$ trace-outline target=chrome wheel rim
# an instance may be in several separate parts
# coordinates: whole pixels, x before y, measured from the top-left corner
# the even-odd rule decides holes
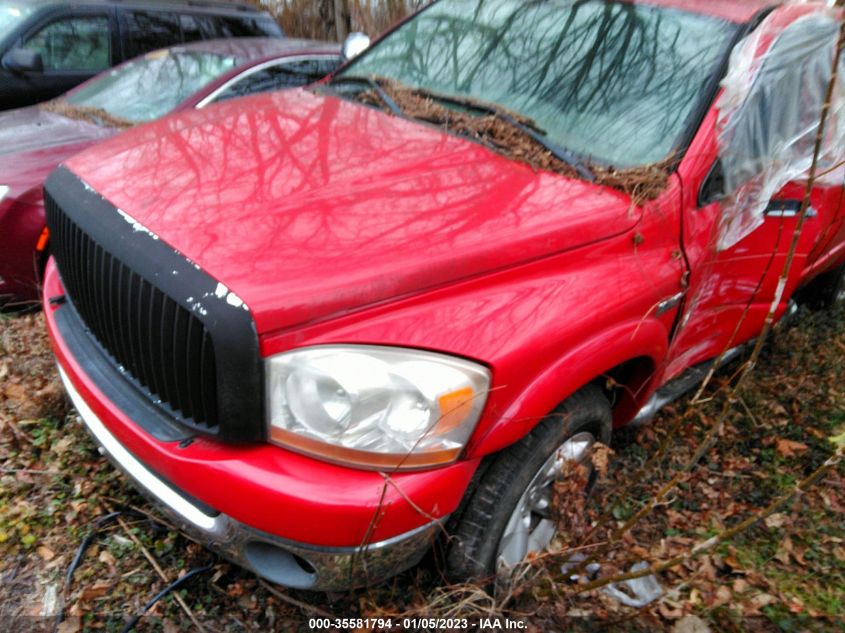
[[[506,571],[523,561],[529,554],[542,552],[551,544],[556,532],[556,526],[550,510],[554,482],[560,478],[565,464],[571,461],[582,464],[588,461],[596,440],[594,434],[587,432],[579,432],[568,439],[551,455],[535,474],[517,503],[500,540],[497,555],[497,571]]]

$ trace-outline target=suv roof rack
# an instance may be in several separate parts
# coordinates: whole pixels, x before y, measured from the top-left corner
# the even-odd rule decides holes
[[[227,9],[235,11],[250,12],[261,13],[262,9],[254,5],[236,0],[159,0],[151,4],[161,4],[178,5],[202,8],[208,8]],[[106,2],[125,2],[130,4],[136,0],[106,0]]]
[[[241,11],[258,12],[261,10],[254,5],[248,4],[243,2],[224,0],[187,0],[187,4],[191,6],[229,8]]]

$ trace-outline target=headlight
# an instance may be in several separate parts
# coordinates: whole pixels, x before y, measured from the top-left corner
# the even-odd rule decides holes
[[[0,202],[2,202],[10,191],[10,187],[8,186],[0,185]]]
[[[314,347],[281,354],[267,359],[268,435],[271,442],[335,462],[375,469],[418,468],[447,464],[456,460],[469,438],[482,412],[490,382],[490,372],[481,365],[450,356],[408,349],[350,345]]]

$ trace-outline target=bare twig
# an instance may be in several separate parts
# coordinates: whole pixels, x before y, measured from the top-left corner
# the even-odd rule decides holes
[[[24,474],[43,475],[54,476],[58,475],[62,477],[63,473],[58,471],[43,470],[39,470],[20,468],[22,469],[12,468],[0,467],[0,472],[4,473],[13,474],[21,473]]]
[[[320,617],[334,621],[335,617],[334,615],[318,607],[296,599],[277,590],[264,580],[258,577],[259,584],[273,596],[285,602],[302,610],[310,612]]]
[[[162,581],[168,584],[171,582],[159,564],[146,547],[129,528],[125,521],[121,517],[117,517],[117,521],[128,537],[136,545],[153,568]],[[178,593],[174,593],[174,598],[191,621],[198,631],[205,632],[206,630],[202,624],[198,621],[190,608],[184,600]]]

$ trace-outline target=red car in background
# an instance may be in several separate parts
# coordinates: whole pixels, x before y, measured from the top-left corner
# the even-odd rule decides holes
[[[34,301],[38,296],[37,281],[46,259],[44,251],[47,245],[42,190],[44,179],[60,163],[74,154],[127,128],[159,118],[169,113],[202,108],[210,104],[249,94],[299,86],[315,81],[335,70],[341,64],[340,47],[333,44],[306,40],[267,38],[234,38],[206,41],[155,51],[106,71],[58,99],[41,105],[0,113],[0,305]]]
[[[46,181],[48,217],[54,257],[47,267],[43,296],[46,320],[65,386],[87,428],[109,456],[189,535],[270,580],[297,588],[335,590],[384,579],[416,563],[439,536],[451,578],[491,578],[552,545],[557,525],[550,505],[565,462],[575,460],[590,470],[592,448],[618,427],[644,420],[762,332],[769,313],[780,320],[799,293],[832,300],[840,293],[845,246],[842,174],[845,92],[837,85],[810,202],[803,199],[842,15],[822,4],[680,0],[438,0],[389,32],[364,53],[316,87],[257,96],[166,119],[105,142],[66,161]],[[807,217],[787,276],[780,280],[800,217]]]

